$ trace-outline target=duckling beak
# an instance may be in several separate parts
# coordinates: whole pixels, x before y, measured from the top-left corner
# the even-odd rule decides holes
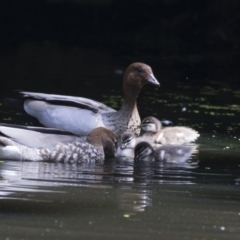
[[[151,84],[159,87],[160,85],[160,84],[157,80],[153,74],[150,74],[147,80],[149,84],[150,83]]]

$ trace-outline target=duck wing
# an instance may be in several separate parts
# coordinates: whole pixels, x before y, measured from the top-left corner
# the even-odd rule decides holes
[[[99,113],[108,112],[113,112],[117,111],[113,109],[104,104],[94,100],[86,98],[80,97],[62,95],[50,94],[31,92],[21,91],[19,92],[23,98],[27,98],[44,101],[48,102],[55,105],[68,106],[83,108],[85,108],[94,112],[94,113],[101,112]]]
[[[58,129],[39,127],[30,127],[18,125],[8,124],[0,124],[0,133],[5,136],[18,143],[32,148],[47,148],[50,150],[55,149],[56,145],[60,142],[61,143],[71,143],[77,141],[82,141],[86,139],[83,137],[78,137],[75,135],[71,133],[64,131],[58,130]]]
[[[21,91],[23,92],[18,92],[24,97],[24,110],[30,115],[38,119],[39,122],[46,127],[55,128],[70,132],[80,136],[86,136],[93,129],[97,127],[104,127],[103,119],[101,114],[115,112],[115,110],[99,102],[89,99],[85,98],[68,96],[29,92]]]

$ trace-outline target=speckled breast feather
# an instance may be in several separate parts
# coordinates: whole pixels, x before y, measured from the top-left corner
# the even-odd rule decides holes
[[[79,142],[75,142],[73,143],[65,144],[59,143],[57,144],[56,149],[56,150],[49,152],[49,160],[51,160],[59,162],[68,162],[72,163],[76,162],[91,162],[100,161],[104,159],[104,157],[101,152],[100,152],[90,144],[89,143]],[[47,149],[41,149],[41,155],[45,155]]]

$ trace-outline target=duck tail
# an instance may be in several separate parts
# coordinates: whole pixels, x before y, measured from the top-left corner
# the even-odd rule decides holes
[[[13,142],[12,140],[5,137],[1,137],[0,135],[0,158],[3,159],[9,159],[20,160],[22,159],[21,154],[21,152],[17,143]]]

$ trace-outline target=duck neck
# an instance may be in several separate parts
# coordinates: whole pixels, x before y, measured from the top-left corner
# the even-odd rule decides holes
[[[126,110],[130,112],[131,110],[131,112],[135,109],[137,109],[137,105],[136,100],[141,89],[140,87],[132,86],[123,86],[124,97],[123,106],[122,104],[122,109]]]
[[[124,100],[123,104],[120,111],[132,113],[132,112],[137,111],[137,105],[136,101],[131,102],[127,101]]]

